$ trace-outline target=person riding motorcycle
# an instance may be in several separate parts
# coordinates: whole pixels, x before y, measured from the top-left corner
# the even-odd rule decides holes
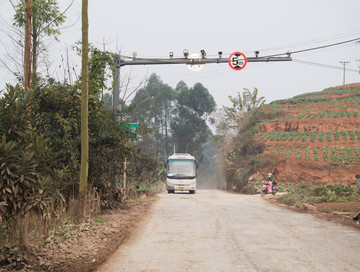
[[[277,182],[273,177],[272,173],[268,173],[266,180],[267,181],[271,181],[272,183],[272,188],[273,192],[275,189],[276,191],[278,190],[276,186],[277,184]]]

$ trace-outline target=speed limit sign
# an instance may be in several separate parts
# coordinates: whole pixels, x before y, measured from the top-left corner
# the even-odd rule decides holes
[[[243,53],[239,52],[235,52],[231,54],[229,58],[229,64],[232,69],[236,70],[240,70],[244,68],[246,66],[247,62],[246,56]]]

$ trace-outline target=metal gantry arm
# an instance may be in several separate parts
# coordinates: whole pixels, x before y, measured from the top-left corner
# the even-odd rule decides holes
[[[119,67],[130,65],[151,65],[174,64],[183,64],[192,65],[199,64],[222,63],[227,63],[229,62],[228,58],[198,58],[200,59],[195,58],[191,59],[192,58],[172,58],[168,59],[156,58],[140,58],[126,59],[122,59],[121,56],[117,55],[118,63]],[[286,61],[290,61],[293,59],[290,57],[274,57],[268,56],[270,57],[252,57],[246,58],[247,62],[275,62]]]
[[[119,55],[115,55],[114,62],[116,68],[115,71],[115,79],[114,77],[115,84],[113,92],[113,113],[117,122],[121,121],[117,113],[119,110],[119,104],[120,82],[120,67],[128,65],[153,65],[174,64],[201,65],[215,63],[229,63],[229,58],[222,58],[222,52],[219,52],[219,56],[216,58],[206,58],[206,54],[204,50],[201,49],[202,57],[198,58],[193,58],[189,57],[188,52],[184,50],[184,58],[173,58],[173,53],[170,53],[170,58],[166,59],[162,58],[138,58],[134,55],[133,59],[124,59]],[[254,57],[246,58],[247,62],[268,62],[291,61],[290,53],[287,57],[274,57],[270,56],[264,57]],[[112,186],[116,189],[118,185],[118,181],[114,179]]]

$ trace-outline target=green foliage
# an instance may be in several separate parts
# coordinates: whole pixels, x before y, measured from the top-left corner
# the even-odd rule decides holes
[[[322,112],[319,117],[320,118],[322,119],[327,113],[328,115],[328,112],[324,111],[326,112]]]
[[[130,105],[130,110],[132,108],[131,121],[139,124],[140,132],[143,133],[141,146],[145,153],[151,153],[155,158],[160,153],[165,154],[167,150],[173,143],[172,139],[166,135],[166,131],[170,129],[170,124],[176,116],[176,99],[178,94],[179,93],[166,84],[164,84],[158,75],[152,74],[149,78],[145,87],[137,91],[135,96]],[[187,88],[186,83],[183,87]]]
[[[320,113],[318,113],[314,114],[311,118],[312,119],[314,119],[320,115]]]
[[[325,132],[321,131],[319,134],[318,140],[321,142],[323,141],[323,138],[325,134]]]
[[[354,140],[355,139],[355,135],[354,131],[350,130],[352,131],[348,131],[350,138],[350,140]]]
[[[271,141],[273,141],[277,138],[278,134],[279,133],[272,133],[271,137],[270,138]]]
[[[330,149],[332,153],[332,161],[337,162],[339,161],[339,158],[337,152],[335,148],[331,147]]]
[[[101,217],[98,217],[94,216],[96,217],[91,217],[92,220],[96,223],[101,224],[107,221],[107,220]]]
[[[60,10],[58,6],[58,1],[54,0],[32,0],[32,17],[33,33],[35,25],[35,32],[39,34],[43,31],[46,36],[54,36],[56,39],[60,32],[59,28],[65,21],[66,16],[60,13]],[[14,16],[14,25],[20,28],[24,27],[25,23],[24,17],[25,15],[25,1],[21,0],[19,4],[15,8],[16,12]]]
[[[343,140],[347,140],[347,131],[340,131],[341,134],[343,138]]]
[[[327,150],[328,149],[324,147],[323,150],[324,159],[327,163],[330,159],[330,156]]]
[[[214,111],[216,105],[214,99],[207,89],[201,83],[196,83],[192,89],[185,88],[181,89],[177,96],[177,103],[176,116],[171,121],[170,127],[178,153],[181,152],[191,153],[199,159],[202,159],[203,146],[209,138],[211,132],[206,122],[207,116]]]
[[[301,139],[303,143],[304,142],[308,139],[306,138],[312,133],[310,132],[305,132]]]
[[[302,207],[305,203],[312,204],[326,202],[337,202],[356,201],[360,201],[360,196],[355,192],[355,188],[348,185],[346,186],[340,184],[328,185],[319,185],[315,187],[311,184],[299,184],[294,191],[291,192],[280,197],[280,202],[284,203],[288,205],[294,205],[298,207]]]
[[[331,101],[331,99],[327,97],[313,97],[309,96],[311,97],[295,97],[288,99],[277,100],[270,103],[271,104],[302,104],[319,103],[325,103],[323,102],[330,103]]]
[[[357,138],[360,142],[360,130],[356,130],[358,131],[355,131],[355,132],[357,136]]]
[[[104,91],[111,90],[112,87],[108,87],[106,83],[112,79],[114,70],[115,70],[113,66],[114,61],[113,54],[107,51],[101,51],[91,46],[89,48],[90,55],[89,64],[89,95],[94,95],[97,99],[101,98]]]
[[[346,162],[347,160],[347,158],[345,154],[343,149],[339,148],[338,149],[340,153],[340,159],[342,162]]]
[[[287,186],[287,190],[285,191],[289,192],[293,192],[294,191],[293,184],[292,183],[288,183]]]
[[[60,34],[61,25],[65,22],[66,15],[60,12],[57,0],[32,0],[31,3],[32,12],[31,21],[31,47],[32,53],[31,57],[32,71],[32,86],[38,85],[37,69],[38,67],[38,58],[41,53],[47,58],[46,53],[50,43],[44,38],[53,38],[57,41]],[[13,25],[21,29],[25,26],[25,0],[20,0],[18,4],[14,6],[15,12]]]
[[[318,152],[316,148],[312,148],[315,158],[316,161],[319,161],[320,159]]]
[[[331,134],[333,134],[329,131],[327,132],[326,133],[326,138],[328,142],[331,142]]]
[[[311,131],[311,136],[310,141],[313,142],[315,141],[316,137],[316,135],[319,133],[316,131],[312,132]]]
[[[237,124],[238,120],[242,113],[247,112],[255,108],[258,108],[265,105],[265,98],[263,97],[258,97],[258,89],[254,87],[254,91],[252,93],[249,89],[245,88],[242,94],[238,93],[236,97],[229,96],[229,98],[232,103],[232,107],[227,107],[223,106],[224,112],[225,110],[225,115],[227,119],[230,124]]]
[[[306,133],[304,132],[296,132],[297,135],[295,139],[297,141]]]
[[[235,186],[238,192],[243,186],[247,185],[248,178],[252,173],[257,165],[264,165],[268,163],[265,161],[257,161],[257,155],[263,153],[264,149],[263,143],[257,141],[255,137],[255,132],[254,128],[263,117],[263,113],[260,107],[243,113],[240,117],[234,137],[230,138],[225,145],[221,143],[221,148],[225,147],[220,155],[218,162],[224,165],[226,181],[228,186]]]
[[[346,152],[347,151],[349,159],[350,162],[354,162],[355,160],[350,148],[345,148]]]
[[[357,157],[357,161],[360,162],[360,155],[359,148],[353,148]]]
[[[279,181],[277,185],[279,192],[285,192],[286,190],[285,186],[284,188],[284,183],[280,182]]]
[[[38,135],[36,131],[32,129],[29,115],[28,108],[32,106],[30,98],[33,94],[29,92],[24,98],[22,90],[17,87],[7,86],[7,91],[0,100],[0,133],[1,137],[0,146],[0,188],[2,208],[0,210],[0,221],[19,214],[24,215],[31,211],[46,216],[52,212],[54,207],[64,200],[58,189],[58,185],[63,181],[67,170],[61,166],[58,161],[57,156],[49,145],[49,141],[43,137]]]

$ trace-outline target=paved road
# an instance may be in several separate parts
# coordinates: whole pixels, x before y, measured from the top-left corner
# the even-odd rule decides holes
[[[121,246],[98,271],[102,272],[115,271],[207,271],[306,271],[360,271],[360,232],[349,228],[318,219],[310,215],[296,213],[269,205],[259,195],[247,196],[212,190],[198,190],[195,195],[181,194],[159,194],[160,198],[154,205],[148,217],[137,229],[126,243]]]

